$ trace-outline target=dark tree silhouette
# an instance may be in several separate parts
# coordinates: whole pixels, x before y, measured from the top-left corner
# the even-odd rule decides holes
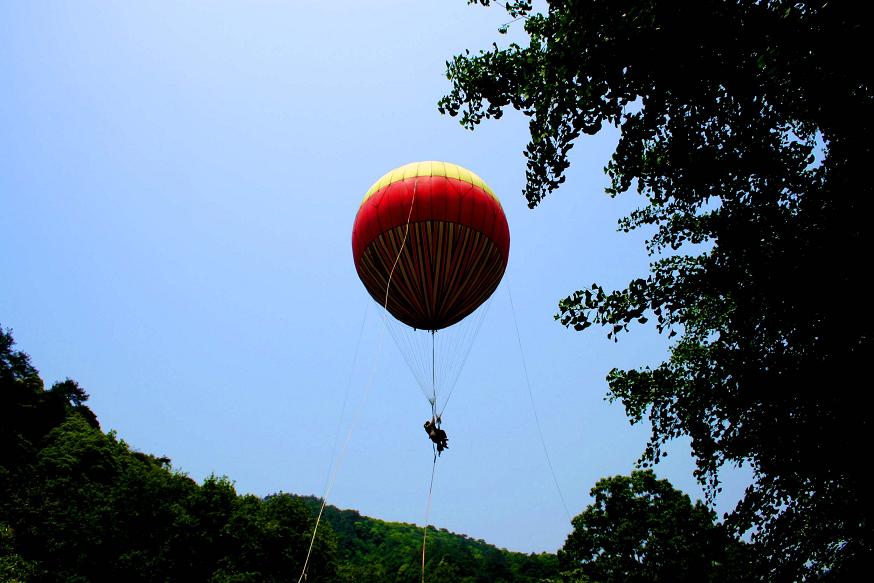
[[[833,2],[745,1],[564,0],[550,2],[546,14],[533,13],[529,1],[507,2],[507,10],[529,34],[530,43],[457,56],[447,66],[453,88],[439,106],[470,128],[513,107],[529,118],[526,196],[532,208],[562,183],[575,140],[611,124],[622,134],[607,168],[611,197],[636,189],[643,205],[619,223],[624,231],[645,227],[654,231],[646,246],[653,257],[650,271],[615,291],[594,284],[560,301],[558,320],[579,331],[598,323],[613,337],[649,320],[675,340],[669,358],[659,366],[609,372],[610,398],[622,402],[631,421],[650,420],[653,434],[641,460],[644,466],[657,462],[667,441],[682,435],[691,436],[698,474],[712,497],[718,490],[718,471],[724,464],[750,463],[755,481],[727,522],[738,532],[752,531],[762,557],[762,575],[770,579],[847,576],[865,566],[872,555],[872,505],[862,451],[870,438],[872,411],[865,380],[871,353],[871,313],[864,294],[871,246],[871,201],[872,67],[860,66],[855,57],[866,53],[873,30],[860,5]]]

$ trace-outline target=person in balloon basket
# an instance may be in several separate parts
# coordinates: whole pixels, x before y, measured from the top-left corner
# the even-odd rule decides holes
[[[424,423],[424,428],[432,442],[436,445],[438,454],[442,453],[443,450],[448,449],[448,438],[446,432],[439,427],[441,420],[439,416],[430,419]]]

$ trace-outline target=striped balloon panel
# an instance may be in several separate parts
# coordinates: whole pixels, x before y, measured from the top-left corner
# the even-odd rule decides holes
[[[499,284],[506,265],[502,251],[491,239],[478,230],[456,223],[444,221],[425,221],[396,226],[381,233],[362,252],[357,263],[358,274],[371,296],[397,319],[414,328],[429,330],[438,330],[455,324],[471,313],[491,295]]]

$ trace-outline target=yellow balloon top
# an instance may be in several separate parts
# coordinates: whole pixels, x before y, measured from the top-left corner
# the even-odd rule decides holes
[[[495,194],[482,178],[466,168],[447,162],[437,161],[421,161],[407,164],[394,169],[385,174],[370,187],[365,195],[362,205],[372,194],[393,183],[411,178],[427,176],[435,176],[453,178],[480,187],[498,202],[500,201]]]

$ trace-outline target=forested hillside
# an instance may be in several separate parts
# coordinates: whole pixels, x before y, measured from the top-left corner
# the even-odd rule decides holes
[[[387,522],[363,516],[353,510],[341,510],[328,505],[322,519],[328,522],[336,535],[341,573],[344,579],[359,581],[388,581],[414,579],[421,576],[421,549],[423,534],[421,527],[412,524]],[[558,563],[556,555],[548,553],[526,555],[499,549],[483,541],[429,526],[427,537],[426,569],[435,581],[539,581],[557,575]],[[321,500],[311,496],[300,498],[314,513],[318,512]]]
[[[94,413],[86,406],[87,394],[75,381],[67,380],[46,388],[26,353],[14,350],[12,335],[0,328],[0,581],[297,581],[309,543],[319,502],[316,498],[279,494],[264,498],[237,494],[230,479],[210,476],[201,485],[172,467],[169,459],[135,451],[112,431],[104,434]],[[306,581],[420,581],[422,529],[414,525],[390,523],[361,516],[358,512],[328,507],[314,546]],[[556,555],[528,555],[507,552],[481,541],[431,528],[428,534],[427,579],[438,581],[537,581],[557,574]]]

